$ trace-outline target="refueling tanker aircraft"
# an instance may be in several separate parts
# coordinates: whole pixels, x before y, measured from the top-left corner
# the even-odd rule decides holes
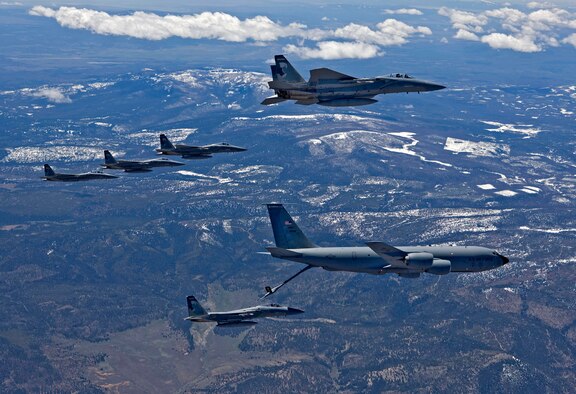
[[[230,311],[222,312],[207,312],[200,304],[194,296],[190,295],[186,297],[189,316],[184,319],[193,322],[215,322],[220,326],[230,326],[253,325],[258,323],[248,320],[255,318],[274,317],[300,314],[305,312],[296,308],[281,306],[277,304],[262,305]]]
[[[265,99],[261,104],[270,105],[293,99],[296,104],[307,105],[315,104],[334,107],[349,106],[358,106],[372,104],[378,101],[372,97],[380,94],[417,92],[417,93],[444,89],[445,86],[416,79],[406,74],[395,74],[373,78],[357,78],[326,68],[322,68],[310,70],[310,77],[307,82],[303,78],[283,55],[275,55],[275,64],[271,66],[273,80],[268,82],[269,88],[274,90],[276,95]]]
[[[269,296],[297,276],[311,268],[321,267],[329,271],[344,271],[364,273],[379,275],[393,273],[405,278],[417,278],[424,273],[443,275],[453,272],[478,272],[501,267],[509,262],[508,258],[489,248],[477,246],[392,246],[382,242],[366,242],[366,247],[318,247],[307,238],[285,209],[282,204],[267,204],[268,211],[273,231],[276,246],[266,248],[273,257],[298,262],[307,265],[303,269],[277,286],[273,287],[266,286],[266,293],[262,298]]]
[[[165,134],[160,134],[160,148],[155,150],[160,154],[167,155],[179,155],[184,159],[204,159],[211,158],[213,153],[243,152],[247,150],[246,148],[235,146],[225,142],[199,146],[194,146],[179,144],[173,145],[169,139],[167,138]]]

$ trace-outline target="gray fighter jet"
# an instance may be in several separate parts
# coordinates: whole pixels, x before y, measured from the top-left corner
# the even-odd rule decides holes
[[[329,271],[345,271],[374,274],[378,275],[390,273],[394,273],[405,278],[417,278],[423,273],[438,275],[444,275],[453,272],[479,272],[500,267],[508,263],[509,259],[496,251],[485,247],[471,246],[392,246],[382,242],[366,242],[367,247],[319,247],[310,241],[299,228],[282,204],[267,204],[276,246],[266,248],[273,257],[303,263],[306,267],[276,287],[266,287],[266,293],[263,297],[269,296],[300,274],[313,267],[321,267]]]
[[[200,146],[194,146],[177,144],[174,146],[164,134],[160,134],[160,149],[155,149],[159,154],[168,155],[179,155],[185,159],[202,159],[211,158],[213,153],[218,153],[237,152],[246,151],[247,149],[229,144],[224,142]]]
[[[300,309],[282,306],[276,304],[266,305],[262,305],[241,309],[223,312],[207,312],[200,304],[194,296],[191,295],[186,297],[189,316],[184,319],[193,322],[216,322],[219,326],[246,325],[253,325],[258,323],[248,320],[254,318],[275,317],[299,314],[305,312]]]
[[[92,172],[76,174],[56,173],[53,170],[48,164],[44,164],[44,170],[45,176],[41,178],[47,181],[60,181],[65,182],[80,181],[102,179],[108,179],[117,178],[119,177],[101,172]]]
[[[109,169],[120,169],[126,172],[149,172],[155,167],[160,167],[181,166],[186,164],[184,163],[164,158],[160,158],[138,161],[120,160],[116,160],[109,150],[104,150],[105,163],[100,165]]]
[[[326,68],[322,68],[310,70],[310,78],[307,83],[283,55],[275,55],[275,64],[271,66],[273,80],[268,82],[270,89],[274,90],[276,95],[265,99],[261,104],[266,105],[274,104],[288,100],[296,100],[296,104],[308,105],[315,104],[334,107],[367,105],[377,102],[373,97],[380,94],[417,92],[417,93],[444,89],[444,86],[416,79],[406,74],[394,74],[387,76],[372,78],[357,78]]]

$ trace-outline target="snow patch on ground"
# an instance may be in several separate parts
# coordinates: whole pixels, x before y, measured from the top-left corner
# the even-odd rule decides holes
[[[7,148],[8,155],[0,161],[5,162],[34,163],[47,163],[55,161],[61,161],[65,162],[76,161],[91,161],[99,159],[103,161],[103,154],[102,148],[98,147],[76,146],[44,146],[42,147],[29,147]]]
[[[534,137],[543,130],[533,125],[527,124],[506,124],[498,122],[492,121],[481,121],[481,122],[490,126],[495,126],[495,128],[488,128],[485,130],[489,131],[502,133],[505,132],[511,132],[515,133],[524,134],[526,138]]]
[[[483,190],[491,190],[496,189],[494,188],[496,187],[491,184],[480,184],[482,185],[477,185],[477,187]]]
[[[519,229],[521,230],[528,231],[541,232],[546,233],[557,234],[567,232],[576,232],[576,228],[554,228],[546,229],[536,228],[532,228],[528,226],[520,226]]]
[[[503,190],[495,192],[495,194],[502,196],[508,197],[512,197],[518,194],[518,193],[511,190]]]
[[[416,146],[420,142],[414,137],[415,133],[407,132],[395,132],[387,134],[410,140],[408,143],[403,145],[402,148],[393,148],[385,147],[383,148],[391,152],[405,154],[418,157],[421,161],[438,164],[442,166],[449,167],[453,167],[453,165],[451,164],[435,160],[430,160],[423,156],[410,149]]]
[[[487,142],[476,142],[449,137],[447,137],[445,144],[444,149],[450,151],[457,153],[469,153],[478,156],[498,156],[503,154],[510,155],[510,145]]]

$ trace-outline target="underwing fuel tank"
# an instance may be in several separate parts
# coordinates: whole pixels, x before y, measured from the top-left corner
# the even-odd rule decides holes
[[[319,101],[317,104],[319,105],[333,107],[356,106],[368,105],[378,102],[374,99],[364,98],[342,98],[344,99],[339,99],[324,101]]]

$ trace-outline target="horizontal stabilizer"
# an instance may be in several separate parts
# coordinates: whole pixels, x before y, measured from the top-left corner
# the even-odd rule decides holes
[[[366,242],[366,245],[387,262],[393,266],[399,267],[397,266],[405,267],[406,265],[403,259],[407,254],[407,253],[383,242]]]
[[[326,68],[320,68],[316,69],[310,70],[310,78],[309,82],[317,82],[320,80],[353,80],[357,78]]]
[[[316,98],[309,98],[307,99],[302,99],[295,101],[295,104],[304,105],[310,105],[318,103],[318,99]]]
[[[272,96],[267,98],[260,103],[263,105],[269,105],[276,104],[281,102],[286,101],[286,99],[276,96]]]
[[[291,258],[302,257],[302,253],[295,252],[287,249],[276,247],[267,247],[266,249],[268,250],[273,257],[286,258]]]

